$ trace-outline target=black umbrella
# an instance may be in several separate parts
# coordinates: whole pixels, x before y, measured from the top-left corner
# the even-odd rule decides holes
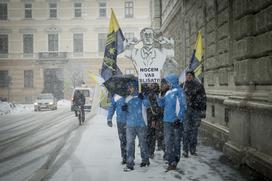
[[[125,96],[129,95],[127,88],[128,88],[127,83],[133,80],[139,81],[138,80],[138,78],[131,74],[127,74],[129,75],[117,75],[113,76],[110,78],[105,82],[104,81],[104,85],[111,94],[117,94],[121,96]]]

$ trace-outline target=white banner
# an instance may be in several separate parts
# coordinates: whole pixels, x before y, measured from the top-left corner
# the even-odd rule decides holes
[[[159,67],[139,67],[138,71],[139,81],[141,83],[160,83],[161,75],[160,73],[161,71]]]

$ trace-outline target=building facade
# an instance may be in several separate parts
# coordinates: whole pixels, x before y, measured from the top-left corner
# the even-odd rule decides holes
[[[227,157],[239,164],[244,164],[264,175],[272,179],[272,143],[270,140],[272,136],[272,56],[272,28],[271,24],[272,18],[272,0],[260,0],[256,1],[242,0],[152,0],[151,4],[152,14],[152,26],[158,29],[166,36],[174,38],[175,42],[175,58],[183,69],[188,65],[195,44],[197,31],[201,31],[203,36],[204,52],[204,84],[208,98],[207,111],[207,118],[202,121],[201,131],[217,148],[222,149]]]
[[[139,37],[139,33],[141,29],[150,25],[150,2],[146,0],[43,0],[0,0],[0,97],[5,98],[17,103],[30,103],[34,101],[38,94],[42,92],[52,92],[59,99],[65,98],[70,99],[73,87],[78,86],[84,81],[89,86],[94,87],[94,83],[90,78],[90,73],[99,74],[102,65],[106,36],[108,31],[111,8],[114,10],[122,30],[126,38]],[[134,73],[134,69],[131,62],[120,55],[118,59],[119,66],[123,73]]]

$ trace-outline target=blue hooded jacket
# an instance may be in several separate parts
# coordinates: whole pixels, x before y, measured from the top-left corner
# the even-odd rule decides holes
[[[148,99],[144,96],[144,99],[141,99],[137,96],[139,95],[138,90],[138,83],[135,81],[134,81],[130,83],[130,86],[132,86],[135,88],[135,92],[127,97],[126,98],[126,102],[128,105],[127,124],[127,126],[133,127],[136,126],[142,126],[142,127],[147,125],[146,120],[147,122],[146,115],[146,108],[149,107],[149,103]]]
[[[181,122],[183,121],[185,116],[185,112],[187,109],[186,98],[182,88],[179,85],[178,78],[176,75],[172,74],[166,77],[165,78],[165,79],[170,86],[170,90],[168,90],[164,96],[160,98],[157,98],[158,104],[160,107],[164,108],[164,112],[163,121],[166,122],[173,122],[177,120],[178,118]]]
[[[108,114],[107,119],[108,121],[112,121],[112,117],[113,117],[115,110],[116,112],[116,116],[117,116],[116,118],[117,122],[127,123],[126,122],[127,117],[127,113],[128,112],[122,111],[122,107],[125,103],[125,98],[117,95],[114,95],[111,99],[111,103],[108,109]]]

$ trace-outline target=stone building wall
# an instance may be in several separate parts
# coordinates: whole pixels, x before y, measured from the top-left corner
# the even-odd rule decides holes
[[[211,142],[216,147],[224,151],[224,154],[232,160],[239,164],[245,164],[272,179],[272,143],[270,140],[272,137],[272,26],[272,0],[259,0],[257,1],[249,0],[170,0],[154,8],[161,8],[161,30],[165,36],[173,37],[175,41],[175,57],[178,61],[181,67],[185,68],[188,64],[195,44],[197,31],[202,31],[204,50],[204,84],[207,94],[208,99],[207,110],[207,118],[202,121],[201,131]]]

